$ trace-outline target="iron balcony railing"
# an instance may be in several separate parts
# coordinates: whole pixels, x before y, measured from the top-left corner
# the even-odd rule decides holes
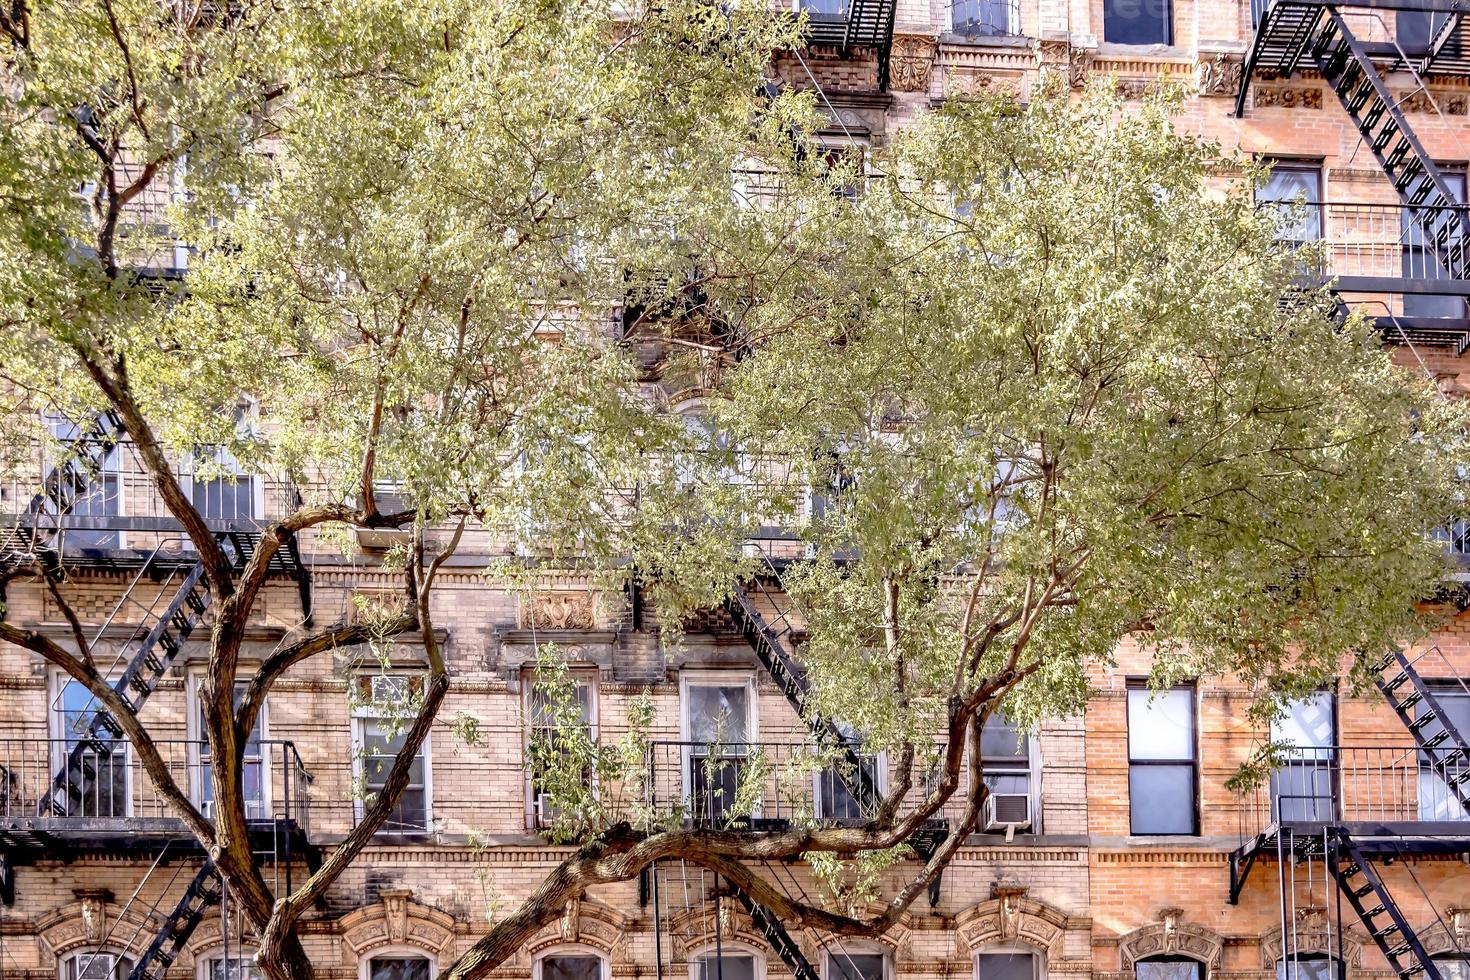
[[[1463,822],[1470,836],[1470,819],[1462,802],[1470,798],[1470,760],[1451,748],[1426,749],[1403,745],[1361,746],[1284,747],[1264,754],[1258,761],[1275,766],[1269,776],[1242,796],[1242,839],[1248,839],[1280,823],[1348,823]]]
[[[101,820],[140,818],[169,818],[177,815],[126,739],[69,738],[0,738],[0,818],[14,819]],[[311,824],[308,787],[313,780],[291,740],[259,740],[247,745],[242,772],[246,819],[255,822],[288,822],[308,833]],[[209,818],[214,811],[209,747],[203,740],[170,740],[154,742],[171,778]]]
[[[870,818],[849,787],[857,781],[839,752],[822,748],[810,742],[737,742],[657,741],[650,744],[646,803],[654,813],[676,812],[690,826],[737,829],[757,829],[798,824],[853,825]],[[866,777],[882,792],[887,789],[888,767],[885,755],[865,753],[858,756]],[[951,823],[965,805],[966,789],[964,778],[959,789],[936,817]],[[900,811],[918,806],[927,788],[923,763],[916,763],[915,785]]]

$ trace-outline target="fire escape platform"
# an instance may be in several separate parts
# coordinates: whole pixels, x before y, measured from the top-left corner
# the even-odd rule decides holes
[[[155,854],[166,847],[179,858],[196,857],[205,853],[198,841],[178,817],[37,817],[0,819],[0,849],[13,865],[22,866],[45,860],[69,861],[83,855],[122,855]],[[298,854],[312,867],[319,863],[320,850],[310,839],[304,828],[293,820],[248,820],[253,849]]]

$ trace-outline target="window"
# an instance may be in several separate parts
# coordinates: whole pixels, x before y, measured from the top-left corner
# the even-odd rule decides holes
[[[533,980],[608,980],[607,961],[602,957],[587,951],[559,951],[542,956],[536,962],[536,972]]]
[[[807,11],[810,17],[823,19],[836,18],[846,19],[850,7],[847,0],[795,0],[797,9]]]
[[[826,768],[816,774],[817,788],[817,815],[820,819],[838,822],[858,822],[866,819],[862,804],[853,794],[853,787],[869,787],[872,791],[862,795],[870,799],[876,799],[882,786],[881,758],[861,752],[862,737],[854,728],[840,721],[834,721],[834,725],[856,752],[858,761],[855,766],[849,758],[840,763]]]
[[[832,179],[831,190],[834,196],[851,200],[858,198],[865,191],[866,167],[866,148],[863,144],[854,142],[832,142],[818,148],[818,157],[824,164]]]
[[[1139,45],[1168,45],[1173,43],[1172,30],[1172,10],[1170,0],[1104,0],[1104,40],[1113,43]]]
[[[263,484],[259,476],[249,474],[238,460],[225,447],[202,447],[194,454],[193,471],[189,483],[191,501],[205,519],[227,521],[260,518],[263,510]],[[234,408],[236,432],[239,438],[250,439],[255,431],[257,410],[253,401],[241,398]]]
[[[246,819],[265,819],[269,817],[268,792],[269,773],[266,769],[262,743],[264,735],[266,710],[264,704],[248,737],[244,751],[241,770],[242,793],[245,803]],[[213,797],[211,750],[205,734],[205,721],[199,686],[202,679],[196,676],[189,691],[194,702],[194,717],[197,728],[194,734],[194,742],[198,753],[197,788],[196,798],[205,816],[212,817]],[[233,689],[233,705],[238,708],[247,685],[238,681]]]
[[[1451,280],[1452,276],[1440,260],[1439,253],[1432,245],[1433,237],[1416,219],[1420,219],[1435,232],[1454,217],[1448,209],[1402,208],[1403,274],[1406,279]],[[1468,314],[1464,297],[1427,294],[1404,294],[1403,311],[1405,316],[1464,318]],[[1462,205],[1466,200],[1466,174],[1442,171],[1442,175],[1455,202]],[[1463,220],[1470,215],[1462,208],[1459,212]],[[1455,240],[1452,235],[1448,243],[1453,244]]]
[[[199,980],[264,980],[263,975],[254,964],[253,954],[238,954],[231,956],[218,955],[201,959],[198,975]]]
[[[1197,790],[1198,779],[1195,729],[1195,691],[1191,684],[1153,692],[1141,682],[1130,682],[1127,694],[1129,769],[1130,832],[1135,835],[1193,835],[1198,833]]]
[[[1458,59],[1464,56],[1464,37],[1453,25],[1457,19],[1455,14],[1448,10],[1440,11],[1418,11],[1400,10],[1395,12],[1395,33],[1397,42],[1405,52],[1428,52],[1443,30],[1448,29],[1453,32],[1443,44],[1438,57],[1448,59]]]
[[[761,980],[756,957],[748,953],[727,951],[720,954],[709,953],[696,957],[691,963],[691,980]]]
[[[74,518],[95,519],[120,516],[122,512],[122,446],[113,446],[103,458],[98,472],[88,475],[82,465],[57,471],[63,485],[54,488],[71,501],[68,513]],[[119,530],[105,527],[94,528],[66,528],[63,534],[63,548],[68,549],[113,549],[123,547]],[[90,447],[81,444],[91,435],[90,430],[64,417],[52,416],[46,419],[52,435],[60,444],[59,449],[62,454],[88,456]],[[96,522],[105,525],[107,521]]]
[[[123,817],[129,814],[129,746],[126,740],[112,735],[104,726],[96,723],[101,707],[89,690],[76,680],[57,674],[57,692],[51,703],[51,767],[61,782],[51,790],[50,800],[57,806],[57,816]]]
[[[1451,954],[1431,957],[1431,962],[1437,967],[1443,980],[1470,980],[1470,954]]]
[[[826,952],[826,968],[824,980],[887,980],[887,957],[883,952],[869,951],[849,951],[841,948]]]
[[[1186,957],[1170,956],[1161,956],[1146,959],[1135,963],[1135,980],[1204,980],[1204,968],[1202,963]]]
[[[967,38],[1011,36],[1018,33],[1019,21],[1017,6],[1015,0],[953,0],[950,9],[950,27],[952,32]]]
[[[1470,819],[1462,802],[1463,795],[1470,786],[1462,777],[1470,763],[1459,754],[1453,742],[1445,739],[1437,748],[1419,751],[1418,816],[1420,820],[1450,821]],[[1421,730],[1421,737],[1427,741],[1439,736],[1445,729],[1444,720],[1464,738],[1470,739],[1470,683],[1452,680],[1427,682],[1441,712],[1440,716],[1426,723]],[[1459,796],[1450,787],[1450,780],[1458,780]]]
[[[537,774],[534,770],[533,742],[542,749],[557,753],[556,724],[546,690],[536,687],[533,674],[527,677],[527,717],[529,727],[527,745],[527,797],[529,827],[535,829],[552,826],[554,816],[551,799],[537,787]],[[595,744],[597,737],[596,714],[597,690],[595,673],[572,676],[573,693],[582,728]],[[595,777],[590,769],[584,769],[582,786],[590,788]]]
[[[1034,802],[1030,737],[999,712],[989,718],[981,732],[981,751],[985,785],[991,794],[986,804],[985,829],[1011,831],[1032,827]]]
[[[61,961],[60,980],[126,980],[134,965],[131,959],[123,955],[101,951],[83,951],[69,954]]]
[[[1042,980],[1045,974],[1041,956],[1034,951],[1015,949],[996,949],[979,952],[975,958],[976,980]]]
[[[372,957],[364,963],[361,980],[432,980],[436,972],[431,960],[422,955],[406,954],[404,955],[381,955]]]
[[[735,799],[745,762],[753,748],[754,724],[753,707],[754,703],[753,678],[747,675],[696,675],[684,678],[683,697],[686,735],[686,786],[689,790],[691,815],[696,823],[723,826],[733,817],[730,808]]]
[[[1345,974],[1336,958],[1317,953],[1291,955],[1278,961],[1276,968],[1276,980],[1342,980]]]
[[[1323,236],[1321,177],[1321,166],[1316,164],[1279,162],[1273,163],[1270,178],[1254,193],[1257,204],[1274,205],[1282,218],[1281,241],[1295,245],[1321,240]]]
[[[1271,722],[1270,741],[1284,747],[1283,765],[1270,777],[1274,819],[1282,821],[1324,821],[1333,819],[1336,811],[1336,736],[1335,699],[1330,692],[1321,692],[1288,704],[1284,716]]]
[[[384,785],[398,751],[404,746],[421,693],[422,679],[420,675],[398,674],[375,674],[357,677],[359,702],[354,711],[355,766],[367,799],[354,802],[358,820]],[[425,736],[410,770],[409,781],[379,832],[385,834],[420,834],[428,831],[431,801],[430,736]],[[400,980],[391,976],[385,980]]]

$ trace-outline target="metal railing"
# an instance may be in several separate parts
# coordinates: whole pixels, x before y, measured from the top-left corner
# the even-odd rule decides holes
[[[1241,798],[1242,838],[1249,838],[1278,823],[1401,822],[1465,822],[1466,832],[1470,836],[1470,819],[1460,801],[1470,795],[1470,762],[1452,748],[1423,749],[1416,746],[1365,746],[1285,747],[1263,754],[1259,761],[1275,764],[1270,775]]]
[[[1470,557],[1470,519],[1464,518],[1455,518],[1434,532],[1434,538],[1442,543],[1449,554],[1458,557]]]
[[[0,818],[112,819],[177,817],[127,739],[88,738],[84,739],[0,738]],[[312,779],[292,741],[270,739],[249,743],[242,774],[248,821],[288,821],[309,832],[309,785]],[[208,817],[213,817],[210,752],[203,740],[167,740],[154,743],[171,778]]]
[[[1323,267],[1308,267],[1308,274],[1323,277],[1343,276],[1414,280],[1418,282],[1457,281],[1443,265],[1432,245],[1436,233],[1452,224],[1456,215],[1463,225],[1470,225],[1470,205],[1412,207],[1397,203],[1337,202],[1261,202],[1260,207],[1279,207],[1285,216],[1282,243],[1297,246],[1320,242]],[[1458,240],[1452,235],[1449,245]]]

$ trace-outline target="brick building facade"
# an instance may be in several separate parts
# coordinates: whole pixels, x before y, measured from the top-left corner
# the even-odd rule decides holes
[[[883,942],[841,944],[801,931],[791,937],[824,980],[892,978],[1327,978],[1335,960],[1351,978],[1400,976],[1365,922],[1344,904],[1312,835],[1337,848],[1332,826],[1372,824],[1394,840],[1432,840],[1433,847],[1383,847],[1369,855],[1398,912],[1446,979],[1469,976],[1470,912],[1470,825],[1461,806],[1467,760],[1426,749],[1383,695],[1329,691],[1295,711],[1282,730],[1298,746],[1269,788],[1242,798],[1224,785],[1267,735],[1249,726],[1242,687],[1214,677],[1152,699],[1135,684],[1149,671],[1146,652],[1122,650],[1113,669],[1098,670],[1085,716],[1050,720],[996,766],[1022,817],[968,841],[928,902],[921,899]],[[1346,299],[1378,315],[1401,358],[1457,389],[1468,369],[1465,262],[1429,254],[1355,118],[1338,102],[1332,70],[1290,70],[1256,42],[1260,6],[1233,0],[965,0],[836,6],[818,0],[813,47],[773,66],[787,85],[822,89],[834,144],[874,144],[940,100],[1002,90],[1024,98],[1052,71],[1074,88],[1107,77],[1130,99],[1167,80],[1193,91],[1178,125],[1281,164],[1280,200],[1303,188],[1316,220],[1302,235],[1325,238]],[[678,650],[665,648],[628,599],[574,572],[545,572],[530,593],[486,581],[485,565],[511,547],[488,534],[464,545],[433,597],[452,685],[400,813],[302,927],[317,974],[330,980],[428,980],[569,853],[536,833],[538,803],[525,771],[527,672],[537,644],[553,640],[577,666],[595,731],[606,740],[625,730],[629,699],[650,690],[656,706],[656,740],[698,742],[700,699],[714,697],[741,713],[750,740],[782,745],[806,739],[803,723],[728,615],[695,624]],[[0,845],[6,864],[0,919],[0,977],[10,980],[126,978],[188,888],[201,862],[128,754],[88,778],[86,793],[43,815],[74,744],[67,726],[87,704],[37,656],[0,644]],[[643,880],[590,893],[496,973],[503,977],[784,978],[795,972],[737,902],[693,868],[664,864]],[[355,784],[371,783],[373,749],[386,746],[369,699],[349,696],[349,653],[294,668],[270,696],[251,764],[272,874],[295,876],[353,825]],[[1470,90],[1458,54],[1470,41],[1459,14],[1426,12],[1343,7],[1423,150],[1462,199],[1470,143]],[[100,521],[70,531],[67,546],[133,556],[74,569],[65,587],[103,659],[124,667],[185,583],[187,555],[159,579],[136,571],[166,536],[144,479],[124,461],[108,472],[115,513],[144,517],[119,533]],[[355,615],[355,600],[397,587],[372,561],[388,540],[365,537],[362,561],[346,562],[308,540],[271,586],[245,650],[246,671],[304,619],[298,568],[309,570],[311,614],[321,623]],[[197,743],[196,652],[187,644],[156,686],[142,715],[167,741],[164,754],[202,804],[207,763]],[[1441,715],[1469,734],[1470,618],[1456,616],[1410,680],[1434,692]],[[166,975],[221,978],[221,959],[249,955],[250,937],[227,900],[207,908]],[[17,582],[9,589],[9,619],[65,638],[69,631],[41,588]],[[230,493],[230,517],[278,517],[286,488],[259,477],[241,477]],[[1445,60],[1392,65],[1390,37],[1439,46]],[[394,645],[392,672],[409,677],[422,668],[420,642],[408,636]],[[669,756],[671,788],[692,778],[688,745]],[[465,745],[451,725],[463,713],[479,720],[481,744]],[[771,870],[783,888],[812,887],[800,866]],[[829,45],[851,18],[869,44]],[[91,845],[70,845],[67,830],[86,827]]]

